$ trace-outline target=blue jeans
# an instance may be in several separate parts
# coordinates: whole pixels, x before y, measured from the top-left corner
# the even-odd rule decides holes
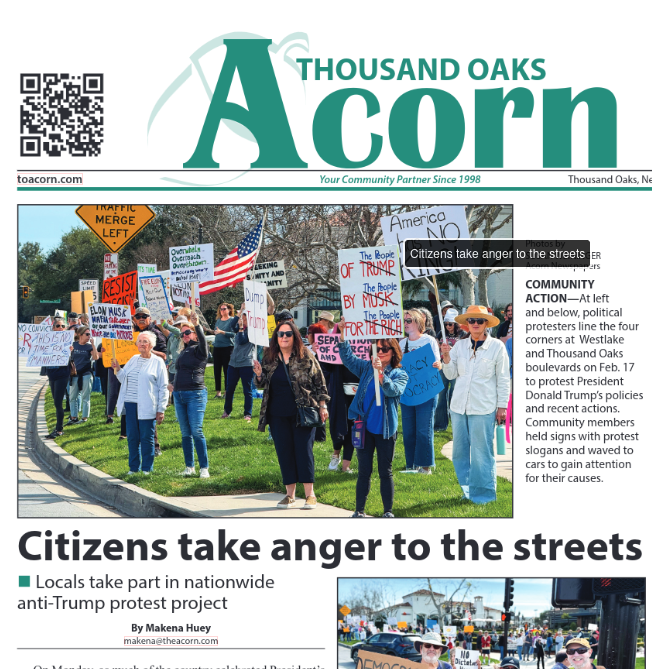
[[[138,419],[138,404],[125,401],[124,405],[126,414],[127,437],[129,452],[129,469],[133,472],[138,472],[141,468],[142,463],[142,472],[148,472],[152,471],[153,467],[155,444],[154,443],[154,435],[156,419]]]
[[[208,468],[207,442],[203,432],[203,422],[207,401],[207,389],[199,390],[176,391],[173,393],[175,410],[182,436],[182,445],[186,467],[194,468],[194,449],[196,449],[200,468]]]
[[[233,407],[233,398],[239,380],[241,379],[245,399],[244,404],[244,416],[251,416],[253,407],[252,390],[253,367],[234,367],[229,365],[228,369],[224,413],[231,414]]]
[[[522,659],[522,654],[523,646],[521,645],[517,645],[517,649],[519,661],[520,660]]]
[[[401,405],[403,439],[407,468],[422,467],[431,467],[435,466],[434,453],[434,439],[433,426],[437,396],[422,404],[414,406]]]
[[[495,418],[495,411],[484,415],[475,415],[459,414],[451,411],[451,417],[453,436],[453,451],[452,458],[458,481],[466,498],[477,504],[484,504],[496,500],[496,466],[493,445]]]
[[[71,418],[77,418],[79,415],[80,404],[78,399],[81,398],[81,402],[82,418],[88,418],[90,413],[90,398],[92,387],[92,375],[90,372],[83,375],[82,390],[80,394],[77,377],[73,377],[70,382],[69,393],[70,412]]]
[[[449,413],[450,399],[452,396],[455,384],[455,379],[451,380],[448,379],[442,371],[441,376],[444,386],[443,390],[439,394],[437,400],[437,405],[435,414],[434,427],[434,431],[443,431],[447,429],[449,420]]]

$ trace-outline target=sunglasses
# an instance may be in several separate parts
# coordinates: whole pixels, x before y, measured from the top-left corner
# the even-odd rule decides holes
[[[577,648],[575,649],[566,649],[566,651],[567,655],[580,654],[582,655],[588,652],[590,650],[587,648]]]
[[[455,324],[456,323],[448,322],[444,324],[448,327],[453,327]]]
[[[146,320],[151,317],[149,315],[141,314],[140,315],[136,315],[135,318],[137,320]]]
[[[290,338],[292,338],[294,335],[292,331],[284,331],[282,332],[278,332],[278,337],[281,338],[285,337]]]
[[[228,310],[228,308],[224,306],[220,307],[220,310]]]
[[[428,643],[424,643],[423,642],[422,647],[426,649],[434,648],[438,648],[438,646],[436,646],[433,644]]]
[[[62,324],[56,324],[53,326],[56,330],[56,328],[62,328],[66,327]]]
[[[392,351],[392,348],[387,346],[378,346],[377,349],[380,352],[384,353],[388,353]]]
[[[189,336],[194,333],[192,332],[194,331],[189,330],[186,330],[181,333],[183,337],[184,336]]]
[[[483,324],[487,322],[487,319],[481,318],[468,318],[467,321],[468,324]]]
[[[411,324],[413,323],[413,319],[405,319],[404,322],[406,324]]]

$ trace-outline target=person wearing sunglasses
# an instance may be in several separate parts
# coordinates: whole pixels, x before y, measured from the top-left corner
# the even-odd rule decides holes
[[[296,483],[303,483],[305,497],[304,510],[316,509],[317,502],[314,490],[314,460],[313,449],[316,427],[298,425],[298,405],[318,409],[322,424],[328,417],[327,405],[329,398],[323,373],[315,357],[303,343],[301,335],[294,322],[286,321],[277,325],[261,363],[254,359],[253,366],[256,386],[264,390],[257,431],[264,432],[268,423],[276,451],[283,481],[286,488],[286,495],[276,506],[287,510],[295,505]]]
[[[356,448],[358,461],[358,477],[356,487],[356,509],[352,517],[365,518],[364,510],[370,490],[374,456],[376,451],[381,496],[385,518],[393,518],[394,486],[392,467],[398,428],[398,409],[400,398],[408,383],[408,375],[400,366],[402,355],[398,342],[394,338],[377,340],[377,357],[372,357],[372,348],[369,352],[370,361],[359,359],[351,350],[349,343],[345,341],[346,323],[343,317],[338,324],[341,340],[339,351],[342,363],[361,380],[347,414],[351,420],[363,420],[364,427],[362,447]],[[380,391],[380,406],[376,405],[374,370],[378,372]]]
[[[234,347],[235,336],[238,331],[238,318],[235,316],[234,305],[229,303],[223,303],[219,305],[217,319],[214,326],[215,334],[213,348],[215,391],[216,389],[215,399],[222,399],[222,371],[224,374],[224,379],[225,389],[227,380],[229,363]]]
[[[564,648],[569,660],[569,667],[572,669],[593,669],[592,661],[593,651],[588,639],[581,638],[571,638],[566,644]],[[604,669],[598,666],[597,669]]]
[[[71,376],[69,388],[70,418],[67,424],[72,425],[79,423],[79,410],[81,402],[82,415],[81,422],[86,422],[90,414],[90,397],[93,383],[92,362],[100,357],[95,345],[90,330],[87,326],[79,326],[75,331],[75,340],[70,348],[72,361],[75,367],[76,376]]]
[[[463,314],[456,316],[455,321],[461,325],[468,325],[470,336],[459,341],[452,348],[447,342],[441,345],[444,374],[450,379],[457,379],[450,406],[453,440],[453,463],[464,498],[476,504],[485,504],[496,500],[496,467],[493,444],[495,424],[504,422],[510,393],[509,359],[504,345],[501,341],[490,336],[487,329],[496,326],[500,321],[483,306],[473,305]]]
[[[430,475],[435,464],[434,453],[434,419],[438,395],[418,405],[408,405],[401,402],[401,411],[404,447],[406,462],[406,472]],[[430,346],[435,357],[434,367],[441,369],[439,346],[435,338],[425,333],[426,327],[426,321],[422,312],[416,309],[404,311],[404,326],[407,337],[400,340],[399,345],[403,355],[407,356],[424,346]]]
[[[191,324],[185,323],[180,325],[180,334],[185,346],[176,359],[176,371],[173,383],[168,386],[174,397],[174,407],[181,431],[185,468],[181,475],[188,476],[195,474],[194,452],[196,450],[200,468],[199,478],[209,478],[209,464],[206,438],[203,432],[203,421],[207,402],[208,394],[204,381],[205,370],[208,358],[208,345],[197,314],[193,312],[190,316]]]
[[[448,651],[448,646],[442,642],[441,634],[433,632],[428,632],[422,637],[417,639],[413,642],[416,652],[421,655],[420,663],[428,664],[430,669],[451,669],[454,664],[454,650],[450,650],[450,655],[451,663],[440,660],[440,656],[444,653]]]
[[[64,412],[63,403],[70,377],[70,370],[69,363],[61,366],[49,366],[45,368],[45,374],[48,378],[49,385],[56,413],[56,423],[55,428],[51,433],[47,435],[47,439],[54,439],[63,435],[63,428]],[[52,332],[63,332],[66,328],[65,323],[61,320],[54,320],[52,327]]]

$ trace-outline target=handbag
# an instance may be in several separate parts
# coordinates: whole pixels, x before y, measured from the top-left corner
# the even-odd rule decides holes
[[[296,426],[301,427],[312,428],[322,426],[325,424],[321,419],[318,408],[300,405],[297,401],[295,396],[295,401],[297,405],[297,417]],[[283,365],[291,390],[292,386],[287,366],[284,360],[282,360]]]
[[[75,377],[77,376],[77,372],[76,368],[75,363],[71,360],[69,364],[70,370],[70,375],[71,377]]]

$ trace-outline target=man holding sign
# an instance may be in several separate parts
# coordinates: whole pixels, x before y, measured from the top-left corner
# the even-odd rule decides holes
[[[356,487],[356,510],[352,517],[360,518],[365,517],[364,509],[370,489],[370,483],[375,450],[377,452],[380,489],[384,510],[384,517],[393,518],[394,486],[392,468],[398,425],[398,403],[408,383],[408,375],[400,366],[402,355],[396,338],[378,339],[376,352],[370,353],[371,361],[362,360],[353,354],[344,333],[351,330],[344,317],[338,325],[341,332],[340,356],[343,364],[360,379],[357,391],[349,408],[348,417],[355,421],[353,443],[358,455],[358,479]],[[378,384],[378,393],[374,387],[375,379]]]

